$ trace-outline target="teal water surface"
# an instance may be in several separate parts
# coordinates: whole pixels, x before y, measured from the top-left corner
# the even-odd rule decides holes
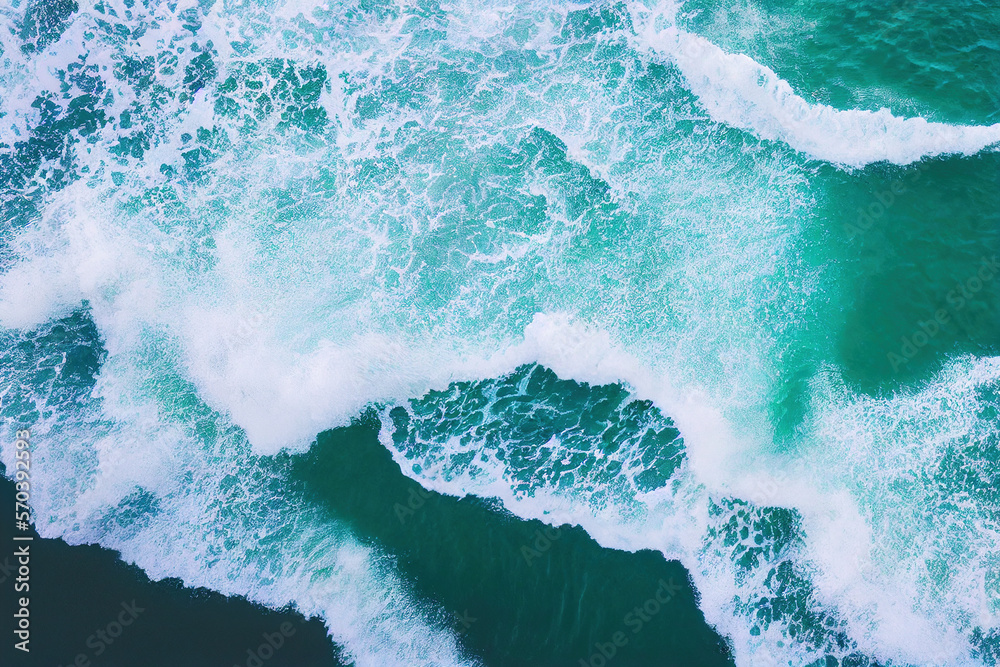
[[[147,575],[323,620],[339,660],[359,665],[995,665],[1000,651],[1000,499],[996,494],[1000,320],[1000,9],[980,0],[934,5],[920,2],[440,3],[427,0],[321,3],[264,0],[15,2],[0,9],[0,409],[4,465],[13,471],[15,430],[31,430],[34,524],[42,537],[109,548]]]

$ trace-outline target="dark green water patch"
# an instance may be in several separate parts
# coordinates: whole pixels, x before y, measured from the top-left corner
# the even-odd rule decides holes
[[[835,360],[849,383],[866,392],[886,391],[927,381],[950,358],[964,354],[991,355],[1000,351],[1000,155],[988,153],[973,157],[928,160],[906,167],[875,165],[850,175],[830,169],[825,175],[828,197],[821,214],[830,233],[827,291],[832,293],[830,323],[835,341]]]
[[[602,653],[613,655],[606,663],[617,667],[661,665],[700,666],[733,664],[726,644],[705,622],[684,567],[650,551],[631,553],[602,548],[581,529],[566,525],[555,528],[537,521],[523,521],[479,498],[458,499],[430,492],[403,475],[377,438],[379,423],[371,413],[352,426],[323,433],[310,451],[294,460],[293,473],[309,500],[350,525],[361,538],[391,555],[396,568],[418,596],[438,604],[448,612],[446,623],[457,633],[468,650],[489,665],[566,667],[601,663]]]
[[[22,667],[51,667],[77,665],[89,667],[245,667],[250,659],[250,667],[336,667],[342,663],[321,619],[306,619],[291,609],[278,611],[201,588],[185,588],[177,578],[152,582],[140,568],[121,562],[116,552],[96,546],[71,546],[58,539],[43,539],[31,532],[29,570],[30,652],[26,654],[13,648],[16,601],[14,587],[18,564],[13,555],[14,547],[26,542],[13,542],[12,536],[29,534],[14,530],[14,483],[0,475],[0,542],[6,546],[0,556],[0,611],[4,641],[0,647],[0,664]],[[252,662],[251,653],[258,653],[269,637],[278,647],[266,661]],[[274,637],[284,631],[284,639]]]

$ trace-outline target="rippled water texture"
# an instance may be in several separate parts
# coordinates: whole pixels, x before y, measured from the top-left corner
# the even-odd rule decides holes
[[[43,536],[113,548],[148,574],[322,617],[344,656],[359,665],[578,664],[629,609],[687,571],[714,636],[690,613],[665,664],[808,665],[995,665],[1000,652],[1000,416],[1000,116],[1000,9],[985,2],[759,2],[616,3],[256,2],[244,0],[81,2],[10,3],[0,10],[0,414],[7,430],[32,429],[36,525]],[[618,663],[649,664],[663,648],[647,632]],[[544,572],[521,549],[548,534],[552,550]],[[496,611],[471,629],[458,619],[474,604]],[[462,593],[501,572],[482,592],[487,604]],[[8,471],[14,459],[13,439],[1,438]],[[410,524],[406,512],[433,506]]]

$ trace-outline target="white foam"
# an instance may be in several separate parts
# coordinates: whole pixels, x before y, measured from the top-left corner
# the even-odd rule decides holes
[[[713,120],[750,131],[762,139],[782,141],[792,148],[813,158],[848,167],[858,167],[882,161],[903,165],[928,157],[953,154],[972,155],[986,149],[995,149],[1000,139],[1000,123],[987,126],[963,126],[895,116],[886,108],[875,111],[852,109],[842,110],[826,105],[808,102],[771,69],[742,54],[729,53],[703,38],[672,25],[658,30],[657,19],[672,15],[676,7],[671,5],[652,13],[636,12],[638,47],[669,58],[680,69],[690,89]]]
[[[824,605],[838,612],[865,650],[886,658],[925,662],[944,649],[952,665],[967,659],[970,618],[994,624],[992,600],[975,585],[986,560],[960,567],[951,596],[936,596],[920,578],[917,557],[897,576],[898,554],[874,546],[891,531],[870,517],[874,495],[851,480],[908,468],[865,456],[893,441],[892,415],[934,403],[934,392],[899,399],[869,421],[872,404],[838,388],[821,388],[801,467],[774,454],[765,412],[774,373],[770,360],[784,327],[793,328],[814,285],[793,248],[811,193],[801,166],[782,146],[739,155],[677,94],[679,109],[665,108],[652,129],[629,92],[607,90],[602,73],[580,72],[559,36],[567,8],[524,9],[541,27],[526,39],[544,64],[511,92],[497,70],[474,81],[476,92],[503,93],[510,101],[484,114],[463,97],[450,109],[431,89],[425,109],[390,104],[378,119],[359,119],[357,105],[400,65],[432,81],[439,63],[480,63],[497,49],[485,44],[522,18],[516,8],[497,9],[480,23],[470,3],[440,45],[413,40],[405,7],[385,25],[351,23],[347,36],[307,23],[311,7],[295,2],[247,19],[224,17],[217,2],[203,28],[219,49],[220,79],[240,65],[228,38],[247,38],[256,56],[288,56],[329,65],[329,84],[320,99],[332,122],[326,133],[306,139],[277,133],[278,113],[262,121],[254,137],[215,113],[208,91],[167,106],[150,128],[153,145],[144,160],[123,165],[109,152],[118,131],[110,126],[78,156],[92,174],[46,200],[42,221],[13,238],[19,261],[0,278],[0,324],[28,329],[87,301],[107,351],[90,413],[78,423],[40,427],[41,511],[50,534],[116,547],[154,576],[180,576],[189,583],[322,614],[334,634],[362,664],[448,664],[462,660],[456,642],[405,592],[405,586],[341,528],[299,506],[255,516],[276,501],[255,481],[246,442],[202,443],[191,436],[192,426],[204,414],[245,435],[257,455],[307,446],[318,431],[346,423],[366,404],[401,402],[454,381],[496,376],[526,363],[542,363],[563,377],[596,384],[623,382],[675,420],[685,439],[686,459],[667,487],[640,493],[628,477],[600,504],[593,489],[513,491],[509,471],[486,450],[477,474],[449,475],[446,457],[415,478],[444,493],[497,496],[519,516],[582,525],[606,547],[654,548],[683,561],[694,576],[708,620],[733,640],[738,665],[758,665],[769,657],[805,664],[819,652],[790,645],[781,623],[755,637],[733,599],[761,594],[762,567],[747,581],[738,577],[728,551],[705,535],[720,522],[708,509],[727,496],[796,509],[803,518],[805,545],[789,554],[810,576]],[[634,44],[673,60],[711,117],[834,163],[857,166],[878,160],[905,162],[927,155],[976,152],[996,139],[997,128],[962,128],[807,104],[769,69],[682,31],[640,23]],[[570,215],[572,188],[542,165],[520,180],[503,181],[482,153],[519,157],[536,127],[568,145],[567,160],[602,179],[635,226],[611,240],[594,235],[593,258],[577,251],[602,219]],[[31,126],[33,94],[79,55],[89,21],[84,11],[55,47],[58,59],[13,59],[4,129]],[[204,181],[176,179],[169,184],[185,210],[125,205],[166,180],[159,166],[182,167],[186,135],[212,126],[230,141]],[[485,211],[464,205],[507,187],[515,209],[524,193],[544,202],[543,233],[498,230],[492,218],[486,239],[461,236]],[[141,486],[163,504],[159,518],[133,534],[102,529],[99,518]],[[153,57],[185,31],[179,12],[188,4],[150,9],[160,28],[148,30],[135,48]],[[396,165],[400,174],[365,192],[351,180],[365,160],[378,157]],[[223,497],[215,514],[205,509],[224,474],[233,474],[246,498]],[[474,244],[449,271],[435,251],[454,241]],[[289,223],[280,219],[275,192],[310,209]],[[302,532],[256,561],[252,549],[269,547],[284,523]],[[128,86],[111,80],[116,115],[137,99]],[[158,83],[180,89],[190,50]],[[914,427],[897,444],[896,456],[913,443],[938,452]],[[203,472],[206,449],[219,470],[193,485],[181,472]],[[93,58],[115,59],[115,46],[90,43]],[[126,172],[121,192],[107,182],[114,169]],[[87,483],[73,490],[61,483],[80,474]],[[968,391],[953,375],[944,393]],[[506,309],[524,296],[534,311]],[[763,311],[771,312],[765,341],[760,335]],[[923,555],[945,543],[918,542]],[[626,49],[613,34],[601,46]],[[934,541],[953,526],[935,523]]]
[[[436,665],[440,667],[477,664],[463,655],[441,612],[418,602],[385,563],[385,555],[361,544],[344,525],[289,497],[273,497],[271,487],[285,483],[281,471],[249,456],[232,430],[221,429],[219,440],[199,441],[181,420],[184,414],[164,415],[159,407],[136,396],[134,372],[147,373],[134,364],[110,364],[98,386],[94,402],[78,405],[77,411],[33,424],[31,436],[33,465],[32,506],[35,525],[42,536],[64,539],[71,544],[96,543],[121,552],[122,559],[142,567],[153,580],[175,576],[191,587],[207,587],[227,595],[240,595],[276,609],[292,604],[304,615],[322,617],[335,641],[345,649],[345,657],[359,665]],[[155,509],[143,512],[137,525],[131,525],[127,511],[122,518],[114,508],[139,489],[155,500]],[[6,438],[2,446],[3,463],[13,470],[15,447]],[[100,418],[87,414],[96,408]]]
[[[603,546],[632,550],[653,548],[682,561],[693,574],[707,618],[733,640],[738,664],[807,663],[824,654],[790,642],[780,623],[755,636],[732,601],[761,595],[761,578],[737,579],[729,547],[706,550],[707,504],[738,489],[761,504],[794,508],[802,518],[801,546],[785,553],[811,581],[814,601],[841,620],[860,651],[887,664],[980,665],[970,641],[973,629],[1000,626],[1000,598],[987,582],[999,558],[994,501],[965,498],[967,478],[938,477],[943,458],[952,454],[976,457],[976,447],[996,436],[996,424],[979,413],[997,402],[982,395],[1000,386],[1000,359],[957,360],[924,390],[882,399],[853,395],[835,382],[817,380],[815,403],[796,449],[798,460],[776,460],[760,451],[740,458],[741,469],[721,466],[728,479],[705,486],[693,465],[676,470],[672,484],[650,496],[611,495],[580,477],[570,494],[542,486],[527,494],[508,463],[492,458],[486,444],[451,441],[432,458],[420,457],[420,474],[413,473],[412,453],[395,445],[387,428],[381,436],[404,472],[441,493],[498,497],[514,514],[558,525],[564,522],[583,526]],[[592,336],[593,348],[579,343],[586,338],[575,331],[577,364],[553,357],[561,375],[585,381],[609,375],[644,382],[628,356],[610,349],[600,335]],[[462,461],[465,450],[478,452],[475,466],[458,473],[448,466],[452,456]],[[705,435],[687,431],[680,419],[688,455],[695,457]],[[548,444],[559,458],[558,439]],[[968,460],[971,469],[990,463]],[[762,577],[769,567],[766,561],[758,571]]]

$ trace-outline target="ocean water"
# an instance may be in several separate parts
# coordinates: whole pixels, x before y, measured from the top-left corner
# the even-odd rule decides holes
[[[337,650],[320,618],[305,619],[290,609],[266,609],[238,597],[227,597],[203,588],[190,589],[175,579],[151,582],[139,567],[122,562],[116,553],[96,545],[69,545],[57,538],[46,539],[29,533],[34,539],[30,542],[29,589],[30,603],[30,651],[26,653],[13,648],[19,603],[12,589],[18,577],[18,560],[7,548],[0,559],[0,583],[5,593],[0,597],[1,631],[5,640],[0,648],[3,664],[25,667],[70,667],[82,656],[81,664],[113,666],[178,667],[246,666],[249,654],[287,623],[288,638],[267,662],[268,667],[342,667]],[[15,527],[15,483],[0,478],[0,540],[7,545],[17,544],[11,538],[27,534]],[[114,626],[123,610],[129,623],[117,637]],[[103,639],[96,634],[98,629],[105,631]]]
[[[561,3],[193,0],[7,1],[0,10],[0,408],[2,462],[13,471],[15,430],[31,429],[34,526],[42,537],[111,548],[148,575],[323,619],[341,660],[358,665],[481,665],[994,666],[1000,656],[1000,7],[985,0],[806,3],[791,0]]]

